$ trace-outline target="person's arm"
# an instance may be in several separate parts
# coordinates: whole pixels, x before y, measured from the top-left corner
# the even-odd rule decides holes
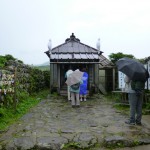
[[[127,76],[125,76],[124,81],[125,83],[129,83],[131,81],[129,77]]]
[[[83,80],[80,80],[80,84],[84,83],[83,82]]]
[[[65,74],[65,78],[67,78],[67,71]]]

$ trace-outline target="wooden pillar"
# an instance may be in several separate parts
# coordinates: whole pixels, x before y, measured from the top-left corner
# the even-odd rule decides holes
[[[50,73],[50,84],[49,82],[50,88],[50,95],[51,93],[51,67],[50,58],[49,61],[50,67],[49,65]]]
[[[57,89],[59,94],[60,94],[60,90],[61,86],[60,82],[61,78],[60,80],[61,77],[60,72],[60,64],[58,64],[57,67],[57,71],[58,83],[58,89]]]
[[[115,89],[115,68],[113,68],[113,92]]]
[[[94,81],[95,86],[96,84],[95,91],[98,92],[99,82],[99,68],[98,64],[95,64],[94,67],[94,76],[95,78]]]

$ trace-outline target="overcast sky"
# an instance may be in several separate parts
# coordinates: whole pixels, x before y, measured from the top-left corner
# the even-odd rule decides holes
[[[48,50],[47,45],[50,38],[52,41],[52,48],[65,42],[65,39],[70,37],[71,33],[74,33],[77,38],[83,43],[96,48],[96,43],[98,38],[100,38],[101,44],[101,51],[104,51],[103,55],[108,58],[108,54],[114,53],[121,52],[125,54],[131,54],[138,58],[144,58],[150,56],[150,0],[0,0],[0,55],[10,54],[16,58],[20,59],[26,64],[39,64],[50,61],[44,52]]]

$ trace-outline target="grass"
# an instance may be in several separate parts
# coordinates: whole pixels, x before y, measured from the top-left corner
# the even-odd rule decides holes
[[[4,131],[7,130],[8,127],[15,122],[25,114],[29,111],[29,109],[33,107],[38,104],[41,100],[47,96],[49,92],[49,90],[44,90],[38,93],[33,94],[32,96],[27,96],[27,95],[23,98],[22,96],[22,100],[18,103],[16,111],[14,111],[14,108],[12,106],[8,108],[0,108],[0,131]]]
[[[49,71],[50,70],[50,66],[48,65],[44,66],[35,66],[35,68],[36,68],[43,71],[48,70]]]
[[[113,95],[113,96],[109,94],[109,95],[106,96],[106,98],[110,101],[111,101],[115,100],[114,105],[115,108],[120,111],[124,114],[129,114],[129,110],[130,108],[129,103],[121,103],[119,100],[120,97],[117,95]],[[146,103],[143,103],[142,110],[142,114],[145,115],[150,115],[150,102]]]
[[[70,150],[81,149],[80,144],[75,142],[69,142],[71,143],[63,144],[61,147],[61,149],[64,150]]]

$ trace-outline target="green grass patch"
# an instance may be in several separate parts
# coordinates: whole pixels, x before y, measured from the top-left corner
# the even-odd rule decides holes
[[[129,105],[127,105],[119,103],[120,104],[116,103],[114,106],[116,109],[121,110],[129,110]]]
[[[61,147],[61,149],[64,150],[71,150],[80,149],[81,150],[80,144],[75,142],[69,142],[71,143],[63,144]]]
[[[120,103],[120,104],[117,103],[113,105],[114,108],[121,113],[125,115],[128,115],[130,110],[130,106],[129,105],[125,105]]]
[[[49,90],[44,90],[38,93],[36,93],[31,96],[27,95],[28,94],[21,93],[20,98],[21,96],[21,98],[18,104],[17,105],[16,112],[13,107],[14,106],[11,106],[7,108],[4,107],[0,108],[0,131],[5,131],[9,126],[15,122],[25,114],[29,111],[29,109],[33,107],[39,103],[42,99],[46,98],[49,93]]]

